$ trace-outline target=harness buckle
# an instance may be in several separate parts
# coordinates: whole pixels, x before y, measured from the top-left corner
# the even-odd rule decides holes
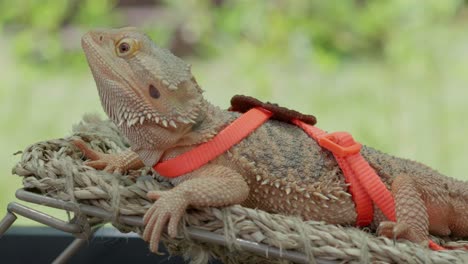
[[[334,132],[322,136],[318,138],[318,142],[320,146],[330,151],[334,154],[339,157],[344,157],[355,154],[360,152],[362,145],[354,140],[350,134],[346,132]],[[350,140],[351,145],[345,147],[343,142]]]

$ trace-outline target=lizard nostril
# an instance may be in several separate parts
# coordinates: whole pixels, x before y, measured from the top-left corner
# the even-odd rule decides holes
[[[100,37],[99,35],[99,39],[101,42],[103,38],[102,34]]]

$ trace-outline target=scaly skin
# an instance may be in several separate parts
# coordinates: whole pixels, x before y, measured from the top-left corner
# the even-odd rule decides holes
[[[205,166],[188,174],[171,180],[175,187],[168,191],[153,191],[148,193],[148,198],[157,200],[144,216],[146,227],[142,238],[150,242],[151,251],[156,251],[161,233],[167,223],[169,236],[175,236],[178,223],[187,207],[224,206],[238,204],[275,213],[300,216],[306,220],[322,220],[332,224],[353,225],[356,219],[354,203],[347,190],[343,175],[331,153],[321,148],[298,127],[271,119],[237,145]],[[145,165],[152,166],[159,161],[166,160],[185,152],[210,139],[240,115],[220,109],[203,100],[201,89],[190,72],[190,66],[167,51],[158,47],[144,34],[133,28],[124,28],[113,30],[98,30],[87,33],[82,39],[82,45],[97,85],[102,104],[107,114],[130,141],[132,149],[119,156],[108,156],[92,151],[81,141],[74,142],[91,160],[87,164],[98,169],[105,169],[119,173]],[[401,238],[420,243],[427,243],[429,232],[436,235],[468,237],[468,184],[446,177],[422,164],[390,156],[365,146],[361,152],[392,192],[396,204],[397,222],[393,223],[386,220],[378,210],[372,226],[378,227],[378,233],[391,238]]]

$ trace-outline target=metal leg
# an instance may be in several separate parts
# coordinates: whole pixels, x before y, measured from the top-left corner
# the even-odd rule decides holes
[[[67,263],[71,257],[75,255],[88,241],[85,239],[79,239],[77,238],[65,249],[62,252],[52,263],[55,264],[60,264]]]
[[[94,228],[88,235],[87,238],[77,238],[71,243],[70,243],[68,247],[62,251],[62,253],[51,263],[54,264],[61,264],[68,263],[71,257],[72,257],[84,246],[88,243],[88,239],[92,237],[94,234],[100,227],[96,227],[98,228]]]
[[[2,237],[5,232],[9,229],[12,224],[16,221],[17,217],[12,213],[8,211],[4,218],[0,221],[0,238]]]

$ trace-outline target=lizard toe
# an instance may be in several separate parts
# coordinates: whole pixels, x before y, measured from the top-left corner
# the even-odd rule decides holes
[[[377,233],[379,236],[383,236],[389,238],[389,239],[393,239],[394,238],[394,234],[393,230],[396,223],[394,222],[386,221],[384,221],[380,223],[377,229]]]
[[[107,165],[108,164],[104,161],[98,160],[96,161],[85,161],[83,164],[87,166],[91,167],[95,169],[100,170],[104,169]]]
[[[405,223],[400,222],[396,223],[397,222],[383,221],[379,226],[376,233],[380,236],[384,236],[390,239],[396,240],[397,239],[403,239],[423,245],[427,246],[429,240],[424,234],[420,234],[414,230],[411,226]]]
[[[153,216],[154,214],[155,216],[155,212],[157,209],[157,205],[153,204],[148,210],[145,214],[143,218],[144,224],[147,225],[150,220]]]
[[[101,153],[98,152],[93,150],[82,140],[75,139],[70,142],[75,146],[80,149],[81,152],[83,152],[84,156],[92,160],[99,160],[101,157]]]
[[[152,200],[157,200],[162,196],[163,196],[165,191],[150,191],[147,193],[147,197]]]
[[[145,229],[143,232],[143,240],[148,241],[150,240],[151,236],[152,233],[156,223],[157,223],[159,214],[158,213],[157,207],[150,212],[147,212],[145,216]]]
[[[410,227],[407,224],[403,223],[399,223],[387,221],[383,221],[385,222],[380,223],[379,228],[378,226],[377,232],[379,236],[384,236],[388,238],[393,240],[402,238],[404,239],[408,239],[408,234],[411,233]]]
[[[173,212],[172,212],[170,220],[168,226],[168,233],[171,238],[175,238],[177,236],[178,226],[181,219],[185,211],[184,209],[180,210],[181,209],[178,209]]]
[[[171,218],[169,213],[167,213],[158,216],[156,223],[154,223],[154,227],[153,227],[149,241],[150,243],[150,250],[153,252],[157,253],[159,242],[163,229],[166,225],[167,221]]]

